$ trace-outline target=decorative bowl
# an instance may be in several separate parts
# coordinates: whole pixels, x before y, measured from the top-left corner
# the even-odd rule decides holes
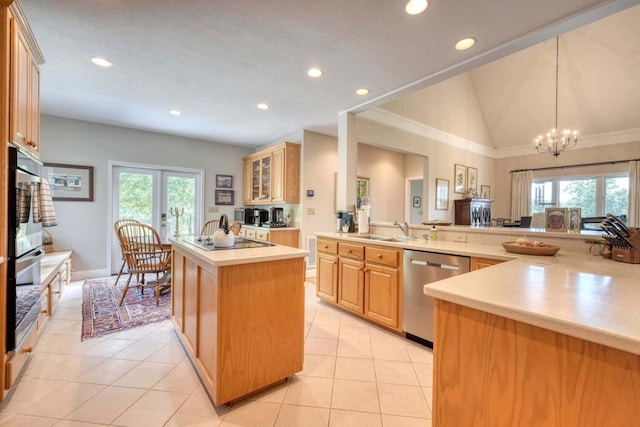
[[[515,242],[503,242],[502,245],[507,252],[519,254],[531,255],[548,256],[552,256],[556,254],[561,248],[560,246],[549,245],[537,246],[529,246],[513,243]]]

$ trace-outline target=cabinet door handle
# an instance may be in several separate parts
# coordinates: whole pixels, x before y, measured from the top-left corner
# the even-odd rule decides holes
[[[48,310],[44,309],[46,310],[41,310],[41,314],[47,314],[48,312]]]
[[[31,346],[29,347],[28,347],[22,350],[23,353],[31,353],[33,351],[33,347]]]

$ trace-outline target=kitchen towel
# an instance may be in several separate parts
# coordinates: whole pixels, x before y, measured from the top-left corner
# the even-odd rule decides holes
[[[43,227],[57,226],[57,220],[50,189],[47,179],[42,179],[40,184],[38,186],[38,196],[34,205],[34,222],[38,222],[41,221]]]

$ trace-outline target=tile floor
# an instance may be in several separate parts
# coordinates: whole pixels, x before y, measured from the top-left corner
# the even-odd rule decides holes
[[[210,402],[179,342],[169,321],[80,342],[82,281],[71,283],[65,291],[54,315],[49,321],[17,383],[0,405],[0,426],[229,426],[379,426],[392,427],[431,426],[432,351],[319,302],[315,295],[315,285],[306,282],[305,369],[285,383],[232,405],[215,406]]]

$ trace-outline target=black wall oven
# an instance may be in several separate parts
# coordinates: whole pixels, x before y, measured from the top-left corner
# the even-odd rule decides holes
[[[39,315],[41,307],[41,290],[40,265],[45,252],[42,246],[42,230],[39,215],[39,190],[41,179],[42,164],[21,150],[11,146],[9,150],[8,217],[7,304],[7,313],[6,350],[11,351],[16,349],[34,324]]]

